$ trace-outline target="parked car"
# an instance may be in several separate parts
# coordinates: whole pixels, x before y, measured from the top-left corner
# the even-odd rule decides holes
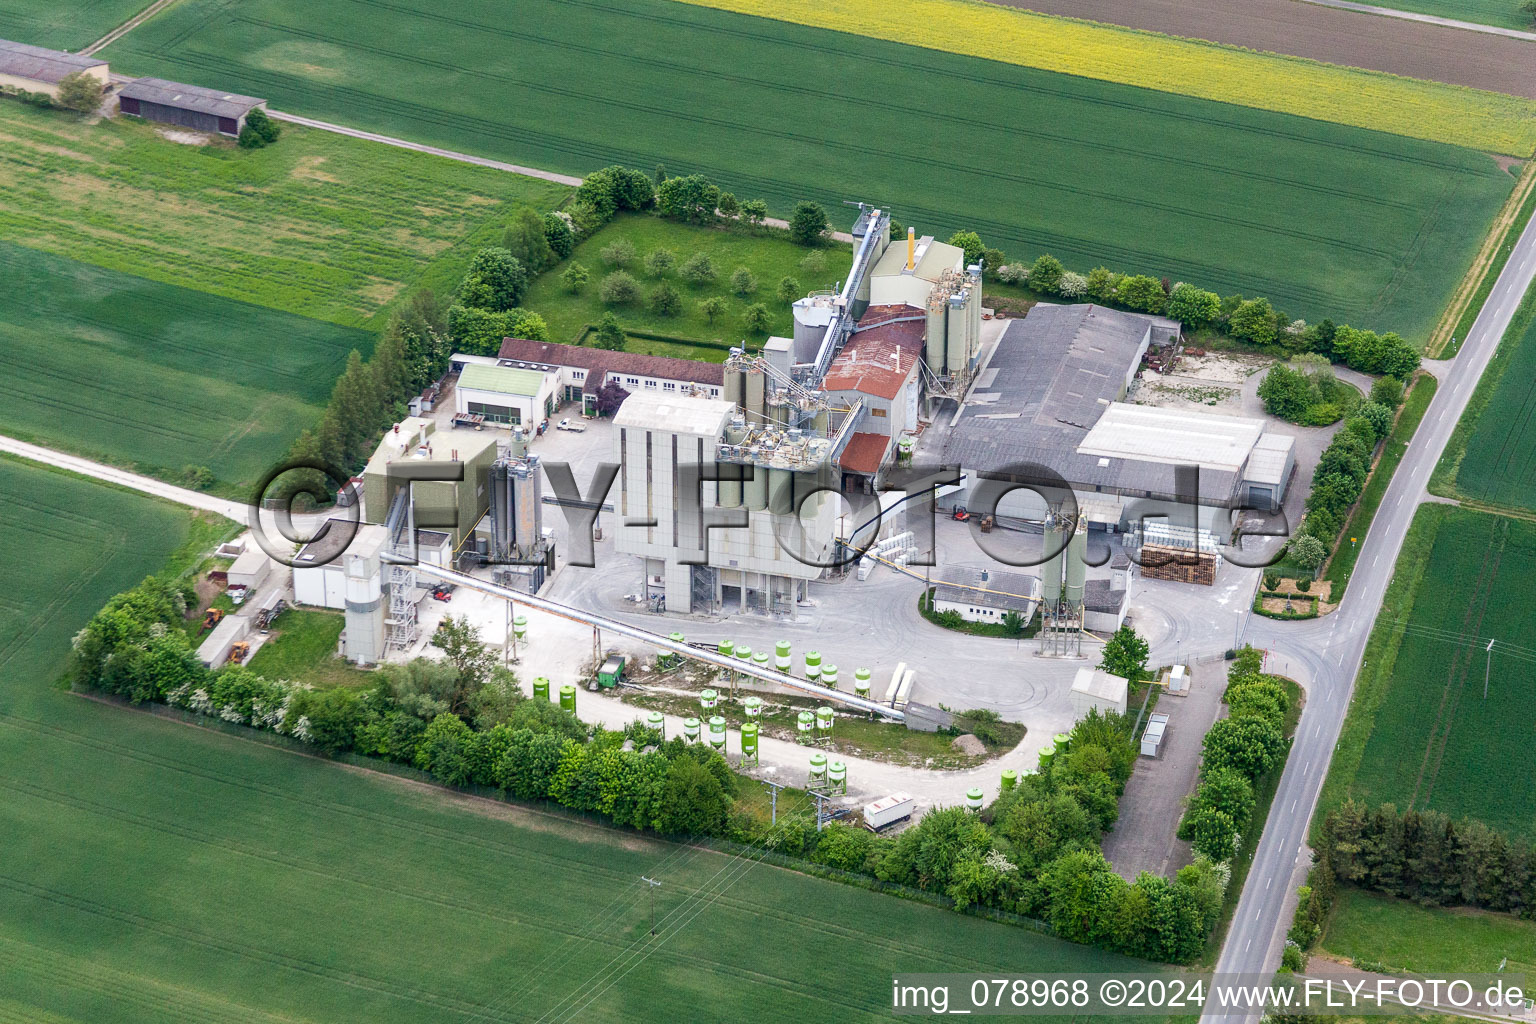
[[[580,422],[566,418],[562,418],[557,425],[557,429],[564,431],[577,432],[585,432],[586,426]]]

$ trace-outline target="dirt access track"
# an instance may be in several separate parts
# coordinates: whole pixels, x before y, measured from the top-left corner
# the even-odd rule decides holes
[[[1466,86],[1536,99],[1536,42],[1426,24],[1286,0],[1080,0],[990,0],[1000,5],[1180,36]]]

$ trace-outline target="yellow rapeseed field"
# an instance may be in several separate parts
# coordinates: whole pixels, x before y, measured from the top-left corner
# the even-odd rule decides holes
[[[684,3],[850,33],[1029,67],[1306,117],[1520,157],[1536,153],[1536,102],[1484,91],[1139,31],[994,6],[977,0],[679,0]]]

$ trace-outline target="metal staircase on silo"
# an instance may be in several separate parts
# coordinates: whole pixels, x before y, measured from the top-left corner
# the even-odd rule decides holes
[[[388,535],[388,548],[381,560],[386,568],[385,586],[388,594],[389,606],[386,618],[386,648],[394,650],[407,650],[415,643],[419,635],[417,620],[418,584],[414,569],[415,551],[414,511],[409,487],[400,487],[393,498],[385,524]]]

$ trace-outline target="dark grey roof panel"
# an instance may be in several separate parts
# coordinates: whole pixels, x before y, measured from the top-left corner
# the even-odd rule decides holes
[[[238,119],[267,100],[155,78],[140,78],[123,86],[118,95],[122,97],[203,113],[214,116]]]
[[[7,40],[0,40],[0,73],[50,84],[57,84],[68,75],[91,68],[105,65],[107,62],[99,58],[44,48]]]

